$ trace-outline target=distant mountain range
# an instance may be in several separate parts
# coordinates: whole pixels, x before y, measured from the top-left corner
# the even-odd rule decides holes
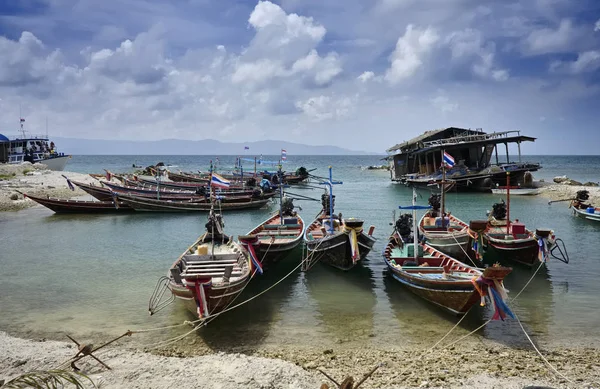
[[[168,139],[157,141],[102,140],[67,138],[53,137],[52,139],[61,152],[74,155],[241,155],[245,153],[249,155],[279,155],[282,149],[286,150],[289,155],[376,155],[380,153],[351,150],[331,145],[314,146],[283,141],[269,140],[240,143],[228,143],[210,139],[196,141],[188,140]]]

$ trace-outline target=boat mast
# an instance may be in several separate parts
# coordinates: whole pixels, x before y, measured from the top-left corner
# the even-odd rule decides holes
[[[444,159],[444,155],[445,151],[443,148],[441,151],[442,170],[441,201],[441,224],[442,230],[445,226],[445,214],[444,216],[445,210],[445,185],[446,169],[446,165]]]
[[[278,167],[279,185],[279,200],[280,205],[279,209],[280,225],[283,225],[283,209],[282,205],[283,199],[283,180],[282,167],[281,162]]]
[[[333,235],[334,230],[333,217],[333,198],[332,191],[333,185],[338,184],[343,184],[343,182],[341,181],[333,181],[332,176],[332,166],[329,166],[329,180],[325,182],[320,182],[320,184],[327,185],[329,189],[329,203],[330,207],[329,210],[330,216],[329,214],[330,226],[330,231]]]
[[[213,168],[212,159],[210,162],[209,189],[209,197],[211,204],[209,215],[209,221],[211,224],[211,237],[212,241],[211,248],[211,259],[215,258],[214,257],[215,236],[214,233],[215,224],[214,215],[214,208],[213,187],[212,182]]]
[[[507,234],[509,234],[510,224],[510,172],[507,172],[506,194],[507,200],[507,217],[506,215],[507,221],[506,225],[507,227]]]
[[[418,266],[418,231],[416,215],[416,203],[417,195],[415,186],[413,186],[412,208],[413,228],[413,233],[414,255],[414,259]]]

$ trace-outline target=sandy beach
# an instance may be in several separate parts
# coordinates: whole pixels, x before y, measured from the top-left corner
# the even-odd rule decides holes
[[[113,369],[108,371],[90,358],[84,359],[77,364],[93,381],[105,388],[170,388],[191,387],[214,388],[319,388],[325,383],[332,389],[336,386],[317,370],[322,370],[339,382],[349,375],[357,381],[375,366],[383,364],[361,387],[371,388],[512,388],[539,387],[562,388],[598,388],[600,377],[600,355],[597,350],[590,349],[546,351],[546,357],[567,379],[560,377],[549,370],[533,350],[515,349],[474,339],[444,351],[436,351],[421,357],[421,351],[402,349],[378,350],[298,350],[282,348],[278,350],[255,350],[249,355],[233,352],[215,352],[192,346],[192,336],[171,347],[149,353],[137,348],[127,347],[127,337],[120,346],[110,347],[98,352],[98,356]],[[29,371],[55,368],[76,354],[77,350],[75,344],[43,339],[25,340],[0,333],[0,347],[3,351],[0,357],[0,379],[6,380]]]

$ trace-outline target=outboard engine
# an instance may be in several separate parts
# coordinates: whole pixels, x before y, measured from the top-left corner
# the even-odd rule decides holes
[[[253,200],[254,199],[258,199],[262,198],[263,192],[259,189],[254,189],[251,196]]]
[[[323,208],[324,213],[327,215],[332,215],[334,211],[335,207],[335,195],[332,195],[332,209],[330,209],[329,195],[328,193],[324,193],[321,197],[321,201]]]
[[[506,204],[503,199],[501,203],[497,203],[493,205],[492,216],[497,220],[503,220],[505,219],[507,214]]]
[[[304,167],[299,167],[295,172],[295,173],[297,176],[305,178],[308,177],[309,174],[306,168]]]
[[[200,186],[195,190],[195,194],[202,196],[207,197],[208,193],[207,195],[206,187],[202,186]]]
[[[246,181],[246,185],[252,187],[256,186],[257,184],[257,182],[255,178],[253,177],[251,178]]]
[[[575,200],[580,202],[584,202],[588,200],[589,198],[589,192],[586,190],[579,190],[581,191],[577,191]]]
[[[221,214],[215,213],[210,213],[208,219],[208,221],[205,225],[207,232],[212,235],[212,241],[222,240],[224,237],[224,231],[223,233],[224,223]]]
[[[428,201],[432,208],[431,215],[432,217],[436,217],[438,214],[440,210],[441,204],[441,195],[437,194],[431,194]]]
[[[287,197],[283,197],[281,207],[283,215],[290,216],[295,216],[294,206],[293,201],[292,199]]]
[[[413,240],[412,231],[412,225],[413,221],[412,214],[408,213],[404,214],[401,214],[395,224],[395,229],[401,237],[404,242],[409,242]]]

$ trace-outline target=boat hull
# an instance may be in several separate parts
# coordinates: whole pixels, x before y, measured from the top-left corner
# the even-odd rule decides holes
[[[210,203],[203,202],[199,203],[188,201],[159,200],[147,198],[117,194],[117,198],[125,203],[137,211],[166,212],[203,212],[210,211],[211,207]],[[216,206],[216,208],[223,211],[230,210],[255,209],[261,208],[269,203],[270,199],[247,201],[236,203],[223,203]]]
[[[67,163],[72,157],[69,155],[64,155],[66,156],[62,156],[44,159],[37,161],[38,162],[42,164],[46,165],[49,170],[58,171],[63,171]]]
[[[408,288],[411,292],[429,302],[434,304],[455,315],[464,315],[476,303],[480,300],[479,295],[472,286],[470,287],[436,288],[420,283],[403,273],[398,271],[393,267],[388,264],[388,268],[394,278]]]
[[[339,269],[347,271],[354,267],[359,260],[363,260],[371,250],[375,242],[374,238],[362,232],[357,235],[360,257],[358,261],[352,260],[352,251],[349,233],[343,232],[338,233],[316,240],[305,240],[307,251],[311,255],[313,260],[318,260],[321,262]]]
[[[117,207],[113,201],[93,201],[71,200],[66,200],[50,198],[42,198],[25,194],[24,197],[29,198],[37,203],[46,207],[57,213],[81,214],[102,213],[122,213],[135,211],[126,204],[120,202]]]
[[[532,267],[539,264],[539,247],[538,242],[534,238],[518,239],[499,239],[486,234],[484,237],[487,248],[486,257],[488,255],[495,260],[498,260],[506,262],[514,262],[528,267]]]
[[[594,213],[587,212],[586,209],[580,209],[573,207],[575,217],[576,216],[584,219],[596,221],[600,221],[600,213],[598,210],[594,209]]]

